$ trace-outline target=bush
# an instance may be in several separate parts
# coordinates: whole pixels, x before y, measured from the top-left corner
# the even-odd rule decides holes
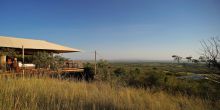
[[[87,63],[84,67],[84,76],[86,81],[90,81],[94,80],[94,76],[95,74],[93,66],[91,64]]]
[[[121,68],[118,68],[114,70],[114,74],[118,77],[121,77],[126,75],[126,70],[125,69],[120,67]]]
[[[104,60],[99,60],[97,64],[97,74],[100,80],[105,81],[109,81],[110,79],[110,74],[109,69],[110,71],[109,66],[110,68],[108,61]]]
[[[151,73],[150,73],[145,76],[144,81],[144,86],[147,87],[151,87],[149,88],[156,87],[160,87],[164,85],[165,85],[165,80],[166,78],[164,74],[160,74],[155,72]]]
[[[130,70],[127,76],[125,77],[127,77],[126,81],[127,85],[131,86],[138,87],[140,83],[138,79],[139,75],[141,74],[141,70],[138,68],[133,69],[135,70]]]

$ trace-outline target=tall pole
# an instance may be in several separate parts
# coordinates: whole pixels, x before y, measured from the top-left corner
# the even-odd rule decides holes
[[[24,64],[24,46],[22,44],[22,64]]]
[[[95,49],[95,75],[97,72],[97,68],[96,65],[97,67],[96,58],[96,54],[97,54]]]
[[[24,75],[24,46],[22,44],[22,67],[23,77]]]

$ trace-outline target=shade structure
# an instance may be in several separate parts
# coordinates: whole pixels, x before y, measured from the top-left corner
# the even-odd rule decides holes
[[[21,49],[23,45],[26,50],[40,50],[49,51],[57,53],[64,53],[75,52],[79,52],[80,50],[73,48],[68,47],[57,44],[42,40],[27,39],[23,38],[8,37],[4,36],[0,36],[0,47],[6,47],[10,48]]]

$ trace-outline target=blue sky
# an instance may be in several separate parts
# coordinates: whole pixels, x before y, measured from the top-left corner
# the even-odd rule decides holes
[[[80,53],[65,54],[64,56],[76,59],[93,59],[92,51],[97,50],[99,54],[99,58],[118,60],[167,60],[171,59],[171,55],[176,54],[184,57],[189,56],[193,56],[198,57],[200,52],[200,40],[215,36],[220,36],[220,0],[0,0],[0,35],[5,36],[10,36],[26,38],[41,39],[84,50]]]

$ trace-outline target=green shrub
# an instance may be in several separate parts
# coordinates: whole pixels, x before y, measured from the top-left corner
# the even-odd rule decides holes
[[[126,75],[126,70],[124,68],[120,67],[121,68],[118,68],[114,70],[114,74],[118,77],[121,77]]]
[[[87,63],[88,64],[84,65],[84,76],[86,81],[90,81],[94,79],[94,76],[95,74],[93,66],[91,64]]]
[[[40,52],[35,52],[33,56],[33,62],[36,66],[36,68],[50,68],[50,66],[53,62],[54,59],[53,58],[52,54],[46,52],[44,51],[42,52],[38,51]]]
[[[111,70],[109,68],[110,66],[108,62],[109,61],[103,60],[99,60],[97,64],[97,74],[100,80],[105,81],[109,81],[110,79],[110,74],[109,70]]]
[[[154,72],[156,73],[150,73],[145,76],[144,81],[144,86],[147,87],[151,87],[149,88],[156,87],[162,87],[160,86],[164,85],[165,81],[165,75],[163,74],[158,73]]]

